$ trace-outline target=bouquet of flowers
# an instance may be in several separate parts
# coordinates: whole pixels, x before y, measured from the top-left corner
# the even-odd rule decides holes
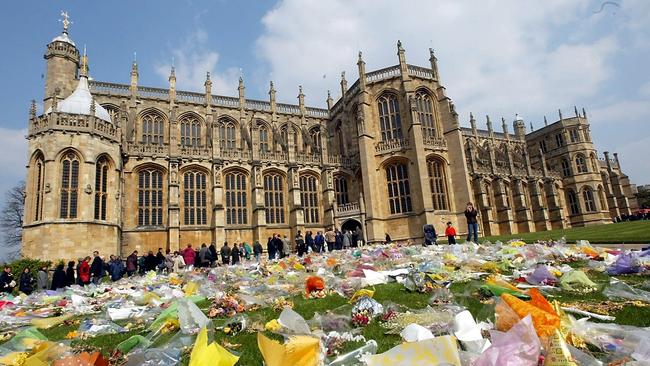
[[[218,299],[215,299],[212,303],[210,309],[208,313],[208,317],[214,318],[215,317],[232,317],[236,315],[245,311],[245,308],[243,304],[239,299],[232,295],[226,295]]]

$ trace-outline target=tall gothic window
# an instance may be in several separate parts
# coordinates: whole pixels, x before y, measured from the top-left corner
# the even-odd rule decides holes
[[[587,164],[585,159],[583,155],[579,154],[575,158],[577,170],[578,173],[587,173],[588,171]]]
[[[220,130],[220,141],[221,149],[226,150],[234,150],[236,146],[235,129],[235,125],[231,122],[227,122],[221,125]]]
[[[260,125],[259,130],[259,139],[260,149],[262,152],[266,152],[270,151],[269,146],[269,132],[268,128],[264,125]]]
[[[301,200],[304,210],[304,219],[305,223],[317,223],[320,221],[319,216],[318,189],[317,178],[311,175],[301,175],[300,180]]]
[[[288,149],[290,148],[289,143],[289,133],[291,133],[293,140],[293,147],[296,154],[299,152],[299,149],[298,134],[294,128],[293,127],[289,127],[285,125],[281,130],[282,137]]]
[[[285,224],[285,210],[283,177],[277,173],[269,173],[264,175],[263,179],[264,187],[265,208],[266,224]]]
[[[386,167],[386,171],[388,194],[390,213],[395,214],[403,213],[412,211],[412,204],[410,194],[410,189],[408,171],[407,165],[402,163],[396,163]]]
[[[568,177],[572,175],[571,170],[570,164],[568,160],[563,158],[561,161],[561,165],[562,173],[563,177]]]
[[[435,137],[436,133],[435,122],[431,98],[428,93],[422,92],[417,92],[416,97],[417,117],[422,127],[423,132],[425,137]]]
[[[315,153],[321,151],[322,146],[321,139],[321,133],[319,129],[315,128],[310,131],[312,142],[314,149]]]
[[[564,135],[561,133],[559,133],[555,135],[555,138],[556,144],[558,148],[564,146]]]
[[[163,118],[159,114],[155,113],[148,113],[142,117],[142,142],[146,144],[153,144],[162,145],[164,140],[164,125]]]
[[[569,131],[570,136],[570,140],[573,144],[575,142],[579,142],[580,138],[578,129],[572,129],[570,130]]]
[[[567,192],[567,202],[569,207],[569,211],[571,215],[575,215],[580,213],[578,198],[574,190],[570,189]]]
[[[349,203],[348,194],[347,179],[343,176],[335,176],[334,179],[334,183],[335,193],[337,205],[343,205]]]
[[[400,118],[399,104],[397,97],[391,94],[388,94],[381,97],[378,101],[378,107],[380,122],[382,141],[388,141],[394,139],[401,139],[402,135],[401,116]]]
[[[163,175],[162,171],[155,169],[146,169],[139,172],[138,177],[138,226],[161,226],[163,223]]]
[[[206,225],[207,221],[207,176],[204,172],[198,171],[187,171],[183,177],[183,202],[184,206],[183,213],[183,219],[184,225]]]
[[[593,212],[597,211],[593,193],[593,190],[589,187],[585,187],[583,191],[583,199],[585,204],[585,208],[586,212]]]
[[[231,225],[242,225],[248,223],[247,216],[247,176],[242,172],[232,172],[225,175],[225,193],[226,197],[225,201],[226,215],[226,224]]]
[[[106,220],[108,189],[109,163],[107,157],[101,157],[96,164],[95,187],[95,199],[94,218],[97,220]]]
[[[434,210],[448,210],[448,206],[446,180],[444,167],[441,161],[436,159],[430,159],[427,163],[428,174],[432,196]]]
[[[65,154],[62,163],[62,174],[60,196],[60,218],[67,219],[76,218],[77,216],[78,192],[79,160],[77,156],[73,153],[70,152]]]
[[[199,147],[201,144],[201,127],[199,119],[195,115],[190,115],[182,118],[180,122],[181,128],[181,145],[187,147]]]
[[[33,216],[35,222],[42,219],[44,188],[45,168],[43,155],[39,153],[35,161],[34,166],[34,178],[33,182],[34,202],[34,212]]]

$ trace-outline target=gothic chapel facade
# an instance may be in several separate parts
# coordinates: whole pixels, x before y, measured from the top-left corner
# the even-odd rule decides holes
[[[138,85],[138,64],[132,63],[130,85],[88,79],[88,62],[68,35],[68,21],[64,19],[64,31],[47,45],[44,112],[38,116],[34,102],[30,109],[28,136],[29,149],[23,241],[24,256],[48,259],[77,258],[97,250],[106,255],[168,248],[174,251],[189,244],[262,241],[275,232],[292,238],[298,231],[323,231],[330,227],[353,229],[361,227],[367,242],[382,242],[386,232],[394,239],[422,241],[422,225],[432,223],[440,232],[449,220],[463,232],[465,203],[472,200],[480,211],[480,229],[484,235],[528,232],[612,222],[612,218],[636,209],[629,178],[623,173],[617,156],[598,159],[584,111],[527,133],[523,119],[516,117],[511,135],[503,119],[501,132],[495,132],[488,116],[486,130],[478,130],[473,116],[470,120],[471,128],[460,127],[457,113],[440,80],[436,58],[431,50],[427,68],[408,64],[401,43],[397,46],[398,65],[367,72],[360,52],[358,62],[358,79],[350,85],[342,74],[340,98],[334,103],[328,92],[327,109],[306,107],[301,88],[297,105],[277,103],[272,82],[267,101],[246,99],[244,83],[240,78],[237,98],[213,94],[209,73],[202,93],[176,90],[176,78],[172,67],[168,89],[152,88]]]

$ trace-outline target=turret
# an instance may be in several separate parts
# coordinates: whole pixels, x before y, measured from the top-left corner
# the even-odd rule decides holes
[[[77,83],[77,71],[79,66],[80,58],[79,52],[75,44],[68,36],[68,30],[70,23],[67,12],[61,12],[63,28],[62,33],[56,37],[47,45],[47,49],[44,57],[46,61],[45,89],[44,102],[44,109],[48,108],[53,104],[52,99],[55,94],[62,98],[68,96],[74,89]]]
[[[206,74],[206,80],[204,84],[205,90],[205,102],[207,106],[210,106],[212,102],[212,84],[209,70]]]
[[[513,120],[513,125],[516,138],[520,140],[524,140],[525,139],[526,131],[525,121],[517,113],[514,122]]]
[[[138,79],[139,74],[138,71],[138,67],[136,57],[136,53],[134,53],[134,58],[131,69],[130,76],[130,91],[133,98],[137,95]]]
[[[433,77],[433,79],[439,82],[439,75],[438,70],[437,59],[434,53],[434,52],[433,48],[429,48],[430,57],[429,59],[431,66]]]

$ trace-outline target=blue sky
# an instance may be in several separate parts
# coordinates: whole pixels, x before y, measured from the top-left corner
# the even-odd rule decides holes
[[[236,79],[243,73],[248,98],[267,99],[268,82],[273,78],[280,100],[295,103],[299,84],[304,86],[308,105],[323,106],[328,88],[335,99],[339,96],[339,73],[345,69],[351,84],[357,77],[356,60],[358,50],[363,50],[368,71],[396,64],[395,42],[402,39],[409,63],[428,65],[428,47],[436,48],[441,77],[466,126],[470,110],[483,125],[486,113],[498,122],[502,116],[511,122],[516,112],[538,127],[545,116],[555,121],[558,107],[571,116],[574,104],[587,109],[598,151],[619,151],[624,169],[636,184],[650,184],[650,165],[642,152],[650,147],[650,73],[646,70],[650,60],[650,2],[643,0],[619,0],[616,6],[593,0],[505,1],[410,1],[401,9],[393,0],[340,0],[224,1],[24,1],[7,3],[0,29],[5,38],[5,53],[1,59],[0,160],[0,192],[23,178],[26,158],[25,130],[30,99],[43,99],[44,50],[47,43],[60,32],[59,13],[64,8],[71,16],[70,36],[80,48],[87,45],[93,79],[127,84],[133,53],[137,52],[141,85],[165,87],[172,57],[175,63],[179,88],[201,91],[206,71],[212,71],[215,94],[236,95]]]

